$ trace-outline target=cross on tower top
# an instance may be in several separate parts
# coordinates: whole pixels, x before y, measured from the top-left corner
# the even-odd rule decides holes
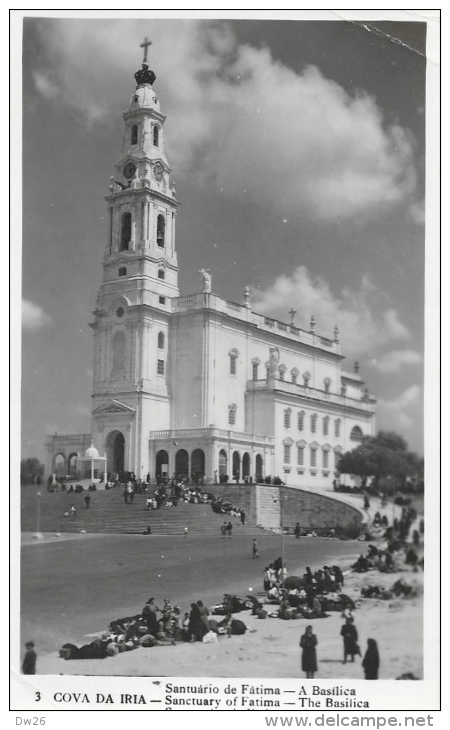
[[[145,49],[144,52],[144,57],[143,62],[144,64],[147,63],[147,58],[148,46],[152,45],[152,42],[147,39],[147,37],[145,37],[144,41],[141,45],[140,43],[140,47]]]

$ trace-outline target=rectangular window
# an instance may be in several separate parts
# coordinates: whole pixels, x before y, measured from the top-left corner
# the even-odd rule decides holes
[[[335,422],[335,437],[338,438],[340,437],[340,423],[341,423],[339,419],[338,418]]]
[[[165,279],[165,271],[163,269],[159,269],[158,272],[158,278],[161,279]]]
[[[231,357],[230,360],[230,374],[232,375],[236,375],[236,357]]]
[[[235,425],[236,419],[236,409],[230,409],[229,412],[229,425]]]
[[[323,421],[323,435],[328,435],[328,424],[329,422],[327,416]]]
[[[166,302],[166,297],[164,296],[159,296],[159,303],[164,305]]]
[[[164,375],[164,367],[165,365],[164,360],[158,359],[157,362],[157,374],[160,375]]]
[[[284,463],[286,464],[290,464],[291,456],[291,446],[289,445],[284,445]]]
[[[118,275],[119,277],[126,276],[127,272],[127,271],[126,267],[120,267],[118,271]]]
[[[317,463],[316,456],[316,449],[311,449],[311,457],[310,455],[311,463],[311,467],[316,467]]]
[[[329,452],[327,451],[323,451],[323,467],[324,469],[328,469],[329,465]]]
[[[258,378],[258,363],[253,363],[252,368],[252,374],[253,380],[257,380]]]
[[[304,447],[298,447],[297,450],[297,465],[299,466],[303,466],[304,464]]]

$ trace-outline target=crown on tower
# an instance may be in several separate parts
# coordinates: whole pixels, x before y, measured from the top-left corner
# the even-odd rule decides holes
[[[153,84],[156,79],[156,75],[151,69],[150,71],[147,63],[142,63],[142,69],[138,70],[134,75],[135,79],[137,83],[137,87],[147,84],[153,85]]]

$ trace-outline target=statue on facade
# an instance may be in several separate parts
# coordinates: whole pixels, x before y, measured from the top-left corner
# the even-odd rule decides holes
[[[269,378],[270,376],[274,377],[276,375],[280,358],[280,353],[278,347],[271,347],[270,350],[269,373]]]
[[[204,293],[210,293],[211,291],[211,271],[208,269],[201,269],[199,272],[202,278],[202,285],[201,292]]]

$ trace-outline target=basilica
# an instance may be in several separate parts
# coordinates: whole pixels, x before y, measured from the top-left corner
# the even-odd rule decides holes
[[[92,430],[90,434],[56,435],[47,438],[47,473],[77,474],[78,464],[93,455],[104,461],[107,473],[130,471],[143,480],[149,474],[151,480],[176,474],[209,484],[234,480],[251,483],[276,474],[289,486],[331,485],[341,453],[355,447],[364,435],[374,435],[375,399],[365,387],[356,362],[352,373],[343,370],[339,331],[336,326],[332,340],[317,333],[313,317],[307,331],[296,326],[294,309],[287,323],[253,312],[249,287],[244,290],[241,302],[228,301],[214,294],[212,273],[207,269],[200,270],[198,291],[186,296],[179,296],[176,227],[178,201],[164,142],[164,115],[154,86],[155,75],[149,68],[146,55],[142,67],[135,75],[135,87],[123,116],[124,126],[122,145],[107,196],[108,225],[103,262],[103,274],[91,325],[94,341],[94,368],[92,398]]]

